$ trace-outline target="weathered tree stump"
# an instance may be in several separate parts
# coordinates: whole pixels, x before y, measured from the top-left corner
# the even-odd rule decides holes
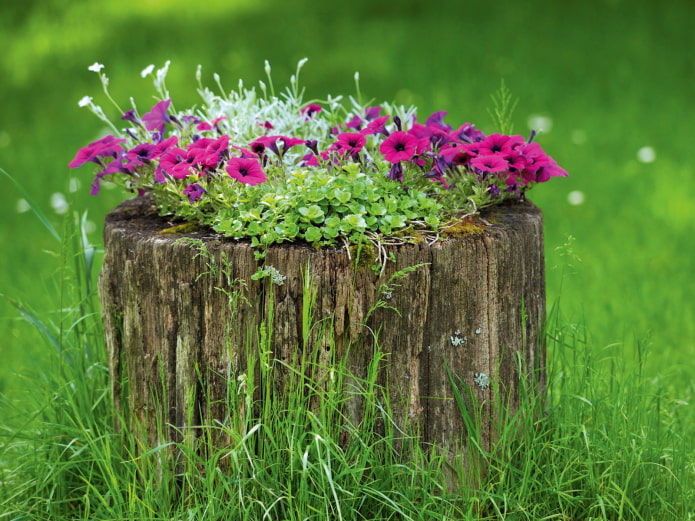
[[[230,406],[227,383],[245,371],[248,346],[258,345],[248,326],[270,318],[272,357],[290,364],[298,351],[317,348],[316,358],[322,363],[347,357],[350,372],[362,377],[372,356],[376,331],[379,344],[388,355],[378,377],[389,391],[396,424],[410,423],[420,432],[422,443],[449,447],[453,459],[466,441],[466,427],[458,410],[447,369],[473,392],[486,411],[481,437],[485,444],[495,437],[493,391],[507,399],[511,410],[518,406],[520,371],[542,388],[546,350],[541,331],[545,315],[545,293],[542,212],[529,202],[502,205],[483,212],[484,227],[461,237],[444,238],[432,244],[422,243],[388,247],[392,257],[381,276],[343,249],[314,249],[304,244],[286,244],[270,247],[265,263],[287,278],[269,292],[270,279],[251,280],[260,266],[249,243],[225,239],[209,230],[184,231],[158,215],[147,197],[126,201],[108,215],[104,229],[105,251],[100,287],[114,399],[129,421],[144,427],[143,440],[152,446],[168,441],[178,441],[184,429],[223,420]],[[306,332],[303,323],[307,268],[315,295],[314,320],[330,319],[332,342],[318,337],[319,327]],[[214,259],[216,267],[181,237],[199,240]],[[390,288],[384,288],[395,272],[417,266]],[[158,415],[172,428],[162,434],[153,421]],[[278,377],[277,390],[283,391],[282,376]]]

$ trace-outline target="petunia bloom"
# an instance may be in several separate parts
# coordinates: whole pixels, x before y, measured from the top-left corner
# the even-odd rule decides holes
[[[197,200],[201,198],[204,193],[206,193],[206,190],[196,183],[194,183],[184,187],[183,194],[188,196],[190,204]]]
[[[479,171],[485,173],[498,173],[507,171],[509,167],[509,163],[504,159],[498,155],[480,155],[470,160],[470,166]]]
[[[206,131],[215,130],[220,131],[219,123],[224,120],[227,119],[225,115],[220,117],[216,118],[211,122],[201,122],[196,125],[196,130],[202,131]]]
[[[77,154],[69,164],[69,168],[76,168],[81,166],[88,162],[93,162],[99,165],[103,164],[100,158],[110,157],[114,157],[123,152],[123,148],[121,144],[126,142],[125,138],[116,138],[112,135],[108,135],[78,150]]]
[[[338,135],[337,140],[334,144],[337,150],[353,155],[359,153],[365,145],[366,141],[365,136],[357,132],[346,132]]]
[[[226,168],[227,173],[233,178],[245,184],[256,185],[265,182],[267,178],[259,162],[255,159],[251,159],[236,157],[228,160]]]
[[[415,154],[418,144],[418,139],[414,136],[400,130],[392,133],[384,140],[380,146],[380,151],[388,162],[393,163],[410,160]]]
[[[165,127],[165,123],[170,122],[171,118],[168,116],[167,112],[171,104],[171,99],[167,99],[158,102],[153,106],[151,110],[142,116],[142,120],[145,125],[145,128],[149,131],[158,131],[163,134]]]
[[[377,117],[370,121],[365,128],[360,131],[363,135],[367,135],[382,134],[388,136],[388,132],[386,129],[385,125],[388,120],[390,116],[386,115]]]
[[[322,110],[322,106],[318,104],[310,104],[305,107],[301,109],[301,113],[304,115],[306,120],[310,119],[316,114]]]

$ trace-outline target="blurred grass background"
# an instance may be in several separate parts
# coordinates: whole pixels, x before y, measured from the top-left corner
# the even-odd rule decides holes
[[[695,72],[695,3],[690,0],[533,0],[499,3],[440,0],[321,2],[278,0],[210,0],[203,2],[176,0],[24,0],[0,5],[0,167],[17,179],[60,230],[63,221],[61,195],[94,224],[90,240],[99,246],[103,216],[125,196],[108,190],[94,198],[88,195],[91,173],[87,167],[75,173],[66,167],[78,148],[98,137],[100,122],[76,101],[88,94],[107,109],[97,76],[86,68],[94,62],[104,63],[113,96],[124,106],[132,95],[143,109],[150,106],[154,92],[151,82],[138,74],[146,65],[172,61],[167,83],[178,108],[196,104],[195,71],[199,63],[209,86],[216,71],[229,90],[243,77],[247,87],[264,78],[263,61],[270,60],[276,87],[285,85],[300,58],[310,58],[301,76],[309,97],[354,93],[353,74],[358,71],[364,96],[418,106],[422,118],[436,110],[449,110],[447,121],[455,126],[469,120],[486,132],[495,132],[487,111],[502,79],[518,99],[514,130],[527,136],[531,120],[545,128],[537,140],[571,175],[536,188],[529,197],[545,211],[548,305],[560,296],[565,320],[586,325],[597,346],[648,339],[653,353],[648,371],[674,386],[693,386],[695,345],[694,262],[695,204],[694,94]],[[0,193],[0,291],[47,316],[63,305],[53,299],[59,245],[26,208],[17,189],[5,178]],[[0,300],[0,391],[11,390],[19,375],[45,358],[38,337],[6,299]]]

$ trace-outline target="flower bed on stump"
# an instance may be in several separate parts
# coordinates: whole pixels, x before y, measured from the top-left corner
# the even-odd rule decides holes
[[[326,379],[333,363],[346,363],[354,387],[365,378],[377,351],[386,353],[377,373],[398,428],[414,427],[424,444],[443,446],[452,463],[462,460],[469,426],[461,413],[461,393],[484,404],[480,444],[494,440],[499,409],[491,404],[501,397],[512,412],[518,404],[522,379],[542,387],[545,353],[542,331],[545,303],[542,215],[524,196],[535,185],[567,174],[533,139],[510,133],[511,97],[503,88],[495,100],[500,132],[486,135],[470,123],[451,127],[441,111],[419,121],[415,109],[384,103],[377,105],[336,97],[305,101],[298,82],[301,61],[288,89],[276,96],[267,63],[268,82],[255,89],[224,90],[217,75],[218,93],[200,85],[201,105],[191,110],[176,110],[165,84],[168,65],[157,71],[148,66],[142,76],[153,75],[160,100],[142,114],[135,105],[121,113],[124,129],[117,128],[88,96],[79,101],[110,125],[114,132],[80,149],[69,166],[97,165],[91,193],[98,193],[103,182],[113,182],[139,195],[110,213],[105,226],[105,257],[100,286],[115,401],[149,446],[156,446],[207,425],[224,425],[230,410],[246,407],[242,416],[253,414],[254,407],[229,391],[256,379],[259,365],[276,368],[272,381],[258,387],[268,393],[288,392],[287,369],[300,360],[314,360],[320,370],[311,375]],[[344,422],[362,422],[359,401],[347,400]],[[108,79],[95,64],[108,98]],[[152,421],[163,418],[168,430]],[[264,401],[261,390],[251,400]]]

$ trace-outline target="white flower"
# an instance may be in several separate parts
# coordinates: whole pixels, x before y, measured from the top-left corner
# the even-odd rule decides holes
[[[529,117],[527,122],[529,129],[538,131],[543,133],[547,133],[551,132],[553,126],[553,122],[552,118],[545,116],[537,114],[533,114]]]
[[[643,163],[650,163],[654,162],[656,158],[656,154],[654,148],[648,146],[644,146],[638,150],[637,156],[639,161]]]
[[[30,204],[24,199],[22,198],[17,201],[16,207],[16,211],[19,213],[23,213],[28,212],[31,208]]]
[[[144,78],[146,77],[153,72],[154,68],[154,66],[155,65],[151,64],[144,69],[140,73],[142,78]]]
[[[78,106],[80,107],[84,107],[90,105],[92,102],[92,97],[88,96],[85,96],[78,101]]]
[[[50,200],[50,204],[51,206],[57,214],[63,214],[67,212],[69,205],[65,197],[62,193],[52,193]]]
[[[569,205],[577,206],[583,204],[585,200],[585,196],[583,192],[578,190],[569,192],[567,198]]]
[[[95,62],[95,63],[88,67],[88,70],[99,73],[104,67],[104,65],[97,62]]]

